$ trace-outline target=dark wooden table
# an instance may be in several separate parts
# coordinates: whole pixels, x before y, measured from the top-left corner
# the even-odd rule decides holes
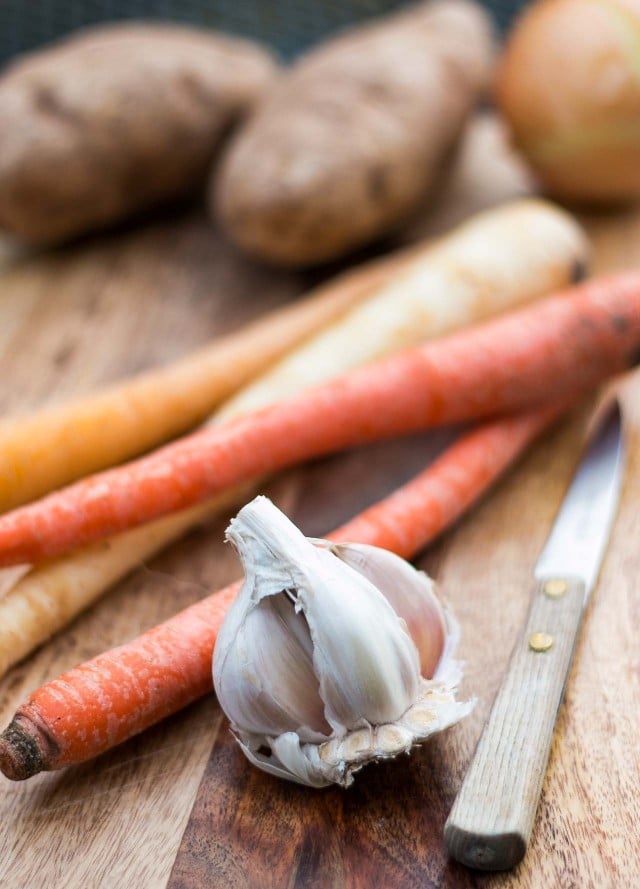
[[[213,696],[93,762],[21,784],[0,783],[0,887],[61,889],[190,887],[463,887],[480,886],[577,889],[640,886],[640,648],[637,629],[640,624],[640,375],[623,384],[630,457],[621,506],[599,584],[588,611],[558,728],[531,848],[523,864],[512,874],[478,876],[447,860],[441,831],[487,714],[527,606],[531,570],[572,470],[589,407],[582,406],[535,447],[484,503],[418,560],[435,578],[463,626],[462,654],[468,665],[462,693],[478,696],[473,716],[406,758],[362,772],[351,790],[312,791],[282,783],[250,768],[234,745]],[[310,280],[250,264],[226,246],[198,214],[172,217],[59,252],[20,258],[7,246],[0,262],[0,401],[4,416],[60,399],[171,358],[301,292]],[[222,542],[225,515],[141,567],[64,632],[7,675],[0,685],[2,723],[31,689],[79,661],[131,637],[237,575],[235,556]],[[374,447],[313,464],[277,478],[266,491],[311,534],[322,534],[423,466],[448,438],[442,433]],[[406,241],[442,230],[479,208],[523,191],[523,174],[507,156],[494,123],[486,119],[475,126],[451,177],[401,239]],[[584,220],[593,238],[597,271],[640,262],[640,211]],[[202,774],[208,789],[182,838]]]

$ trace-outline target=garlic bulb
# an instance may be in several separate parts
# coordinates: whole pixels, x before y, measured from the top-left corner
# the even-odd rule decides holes
[[[348,787],[354,772],[370,761],[391,757],[463,718],[473,705],[454,700],[460,665],[450,657],[457,638],[455,625],[436,600],[430,579],[397,556],[376,547],[307,539],[266,497],[257,497],[240,511],[227,530],[227,537],[237,548],[245,573],[244,583],[220,630],[213,658],[214,687],[241,748],[252,763],[272,774],[318,788],[334,782]]]

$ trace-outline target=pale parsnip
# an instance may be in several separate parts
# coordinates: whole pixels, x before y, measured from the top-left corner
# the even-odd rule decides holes
[[[530,199],[520,201],[480,214],[437,243],[428,255],[417,256],[365,301],[290,354],[228,401],[215,416],[215,420],[226,419],[264,406],[276,391],[280,399],[358,366],[464,326],[470,325],[564,286],[585,271],[587,244],[584,234],[570,215],[549,203]]]

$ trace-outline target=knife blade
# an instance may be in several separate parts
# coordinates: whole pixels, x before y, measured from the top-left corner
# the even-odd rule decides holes
[[[467,866],[483,870],[503,870],[515,866],[524,856],[533,827],[557,717],[585,605],[595,584],[616,511],[623,474],[624,454],[621,409],[615,397],[603,412],[587,444],[534,571],[535,587],[525,628],[516,646],[472,761],[444,828],[445,841],[450,855]]]

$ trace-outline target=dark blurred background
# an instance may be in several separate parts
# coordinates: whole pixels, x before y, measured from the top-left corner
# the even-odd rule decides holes
[[[260,39],[273,47],[285,58],[290,58],[330,33],[352,22],[365,19],[407,4],[399,0],[0,0],[0,63],[4,63],[15,54],[39,46],[83,25],[118,19],[161,19],[194,24]],[[499,26],[503,31],[517,11],[525,4],[525,0],[486,0]]]

